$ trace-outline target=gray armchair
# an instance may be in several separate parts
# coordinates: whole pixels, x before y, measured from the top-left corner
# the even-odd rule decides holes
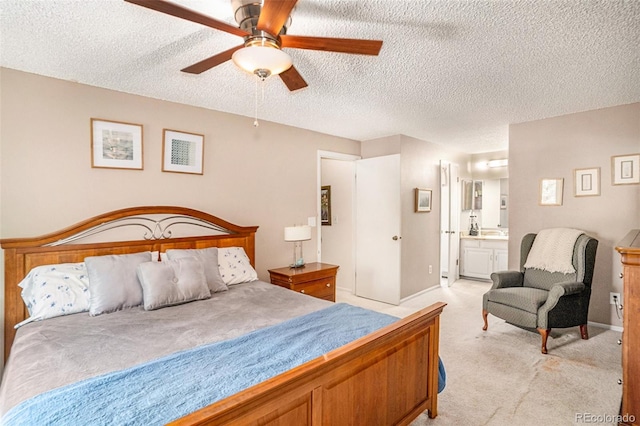
[[[521,242],[520,271],[507,271],[490,274],[494,285],[483,297],[483,309],[484,331],[488,328],[487,317],[489,313],[503,319],[507,322],[524,328],[537,329],[542,338],[542,353],[547,354],[547,339],[552,328],[563,328],[579,326],[582,339],[588,339],[587,320],[593,274],[598,241],[585,234],[579,236],[574,246],[572,264],[577,272],[568,274],[524,267],[537,234],[526,234]]]

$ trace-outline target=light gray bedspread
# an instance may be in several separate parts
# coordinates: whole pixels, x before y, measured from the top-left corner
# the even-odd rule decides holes
[[[230,291],[215,293],[211,299],[147,312],[139,307],[93,317],[83,313],[49,319],[28,324],[18,329],[4,373],[0,389],[0,417],[16,404],[40,393],[87,378],[137,365],[168,354],[212,342],[225,340],[330,306],[330,302],[304,295],[260,281],[230,286]]]

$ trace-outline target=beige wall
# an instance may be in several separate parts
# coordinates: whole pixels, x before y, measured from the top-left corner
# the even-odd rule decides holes
[[[296,223],[306,223],[308,217],[316,216],[317,150],[324,150],[359,155],[360,142],[262,121],[257,129],[253,127],[251,118],[228,114],[49,78],[7,69],[0,69],[2,120],[0,134],[1,164],[0,218],[2,238],[36,236],[63,228],[88,217],[124,207],[143,205],[179,205],[206,211],[238,225],[259,225],[256,244],[258,275],[268,281],[267,269],[290,264],[291,246],[283,240],[283,227]],[[144,128],[144,171],[90,168],[90,121],[91,117],[143,124]],[[204,172],[203,176],[161,172],[162,128],[205,134]],[[316,260],[315,250],[310,249],[305,253],[308,261]],[[316,247],[315,235],[304,248]]]
[[[443,145],[428,142],[402,135],[401,155],[402,227],[402,278],[401,299],[424,290],[439,285],[440,253],[440,161],[444,160],[460,165],[461,170],[469,159],[469,155],[452,150]],[[432,211],[427,213],[415,213],[414,208],[415,201],[414,188],[421,188],[432,189]],[[432,273],[429,273],[429,265],[432,265]],[[459,175],[464,176],[462,170]]]
[[[510,183],[509,221],[510,225],[509,260],[510,268],[517,268],[519,261],[519,245],[522,237],[527,233],[550,227],[569,227],[582,229],[599,240],[589,317],[590,321],[621,326],[621,321],[617,318],[614,307],[609,304],[609,292],[622,293],[622,285],[618,275],[620,271],[620,257],[614,250],[615,245],[630,229],[640,227],[640,185],[611,185],[611,156],[640,153],[640,103],[626,105],[568,115],[542,120],[510,125],[509,171]],[[574,169],[601,167],[601,195],[590,197],[574,197]],[[538,206],[539,180],[543,178],[564,178],[564,194],[562,207]]]
[[[362,142],[362,154],[364,158],[401,153],[401,224],[402,234],[401,257],[401,298],[405,298],[422,291],[440,284],[439,272],[440,262],[440,160],[446,160],[460,165],[461,176],[466,176],[466,169],[471,156],[449,149],[445,146],[402,135]],[[432,189],[432,211],[427,213],[414,213],[414,191],[415,187]],[[429,274],[429,265],[433,267]]]

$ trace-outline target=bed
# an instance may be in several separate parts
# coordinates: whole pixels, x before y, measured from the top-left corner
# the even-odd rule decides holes
[[[60,407],[71,399],[85,411],[88,406],[61,390],[82,394],[101,387],[115,393],[121,422],[132,422],[140,410],[136,404],[146,403],[157,390],[163,409],[171,408],[166,418],[147,423],[198,424],[332,424],[408,424],[426,409],[430,418],[437,416],[439,318],[445,304],[437,303],[401,320],[342,304],[333,304],[259,281],[240,282],[205,299],[154,310],[136,307],[96,316],[80,313],[37,321],[13,328],[30,316],[17,286],[33,268],[43,265],[83,262],[86,257],[150,253],[159,259],[170,250],[241,248],[255,267],[255,227],[238,226],[201,211],[179,207],[154,206],[124,209],[94,217],[58,232],[35,238],[1,240],[5,261],[5,369],[0,396],[1,415],[12,414],[46,400],[49,407]],[[122,238],[125,230],[143,229],[141,239]],[[322,323],[334,328],[352,322],[351,326],[314,335]],[[196,380],[209,380],[216,388],[209,389]],[[239,379],[237,384],[226,386],[232,376]],[[293,360],[281,361],[288,351]],[[65,408],[59,408],[61,416],[69,415]],[[130,383],[141,384],[137,392]],[[259,348],[251,359],[252,348]],[[44,347],[51,351],[43,356]]]

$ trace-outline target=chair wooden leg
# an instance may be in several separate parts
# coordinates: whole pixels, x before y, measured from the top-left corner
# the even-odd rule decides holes
[[[588,334],[587,324],[584,324],[580,325],[581,338],[584,340],[588,340],[589,337]]]
[[[550,333],[551,329],[544,329],[538,328],[537,330],[540,334],[542,338],[542,345],[541,350],[542,354],[547,354],[547,339]]]
[[[487,319],[488,315],[488,311],[484,309],[483,308],[482,314],[484,323],[483,330],[484,331],[486,331],[488,327],[488,323]]]

